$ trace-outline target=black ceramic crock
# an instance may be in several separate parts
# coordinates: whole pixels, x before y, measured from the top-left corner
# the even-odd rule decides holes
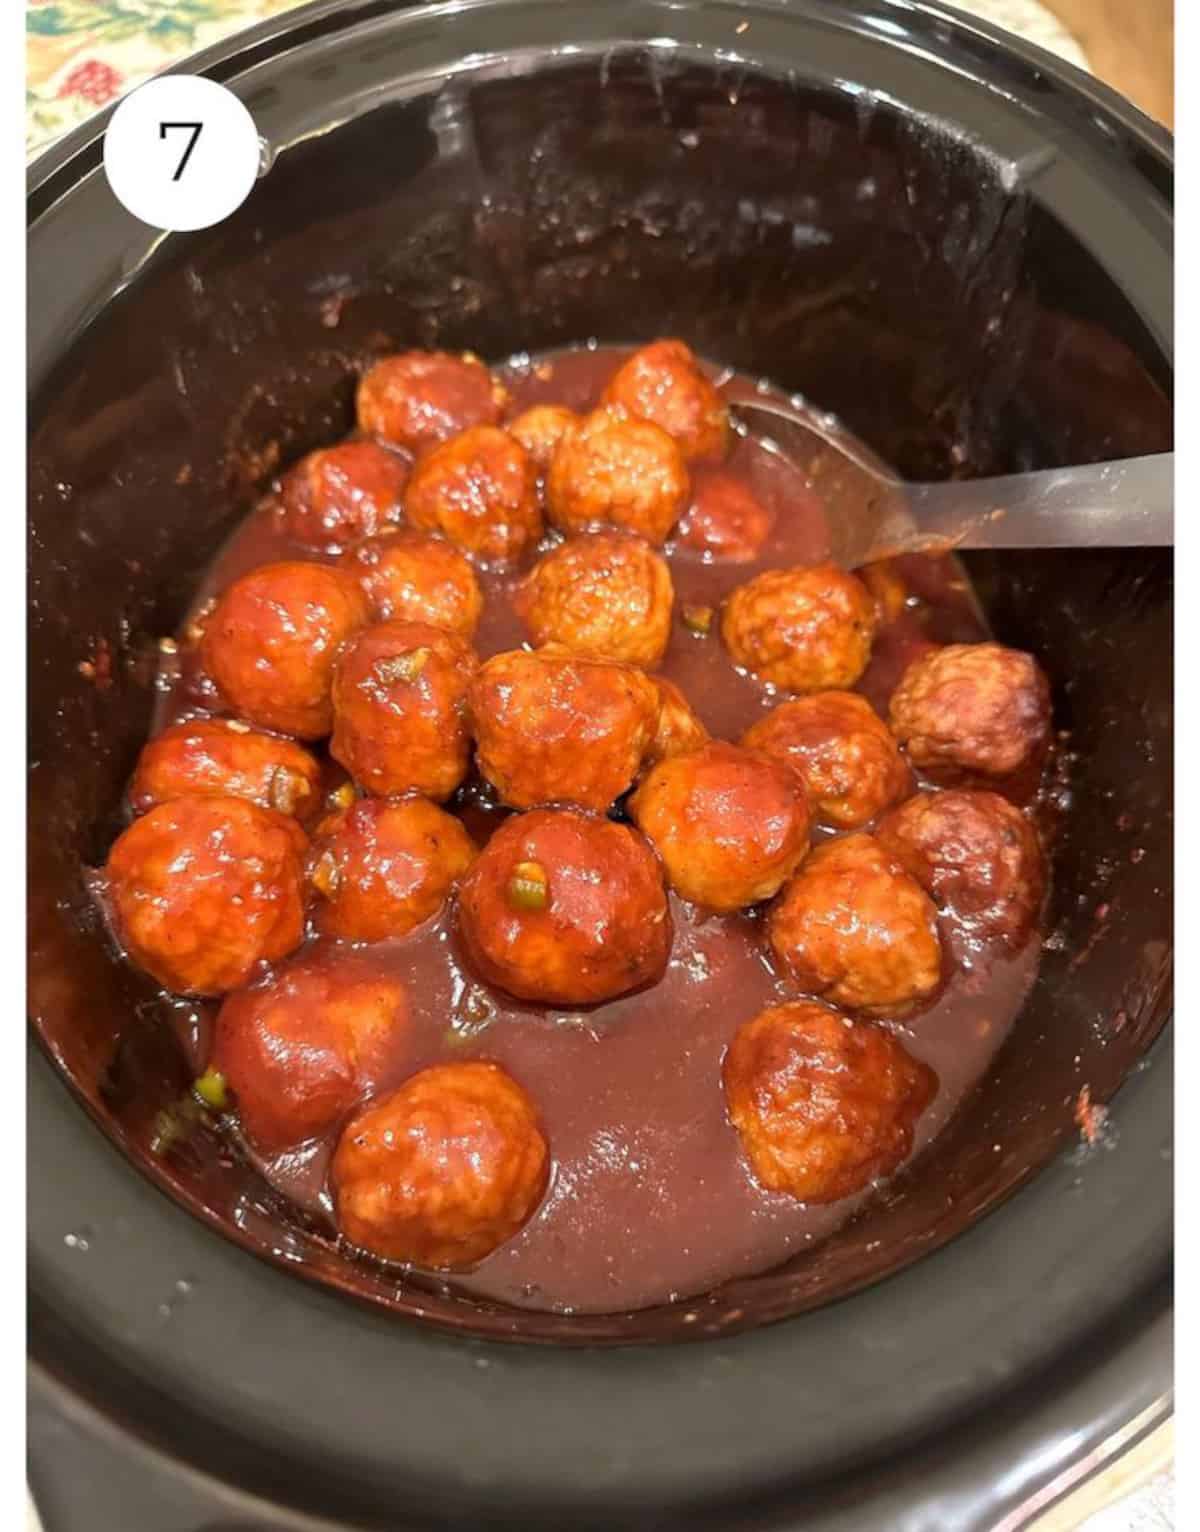
[[[160,238],[118,208],[99,168],[104,117],[72,134],[34,167],[29,203],[31,430],[29,1258],[32,1477],[50,1532],[335,1527],[982,1529],[1018,1526],[1032,1495],[1053,1496],[1101,1442],[1162,1418],[1170,1391],[1171,562],[1165,553],[977,556],[969,564],[1000,637],[1040,653],[1075,760],[1042,977],[990,1077],[918,1167],[873,1209],[803,1260],[687,1305],[607,1318],[518,1315],[355,1270],[313,1232],[280,1217],[264,1187],[207,1139],[169,1164],[146,1152],[151,1119],[186,1078],[154,992],[106,954],[81,874],[103,856],[152,702],[154,639],[175,627],[199,571],[275,465],[346,429],[354,370],[365,356],[405,344],[467,346],[492,357],[586,338],[633,342],[664,332],[824,402],[908,474],[931,476],[1100,459],[1171,444],[1171,142],[1091,78],[941,7],[882,1],[521,0],[424,6],[353,0],[308,6],[209,51],[193,65],[237,90],[275,153],[273,166],[235,217],[205,234]],[[1091,1148],[1076,1127],[1082,1088],[1109,1116]]]

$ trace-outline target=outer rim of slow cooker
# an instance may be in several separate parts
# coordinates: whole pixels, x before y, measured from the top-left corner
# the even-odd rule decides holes
[[[943,20],[954,29],[970,31],[1009,57],[1014,54],[1043,71],[1059,78],[1140,141],[1153,157],[1169,167],[1172,161],[1170,138],[1141,114],[1087,76],[1030,45],[1018,43],[993,28],[963,17],[950,9],[936,5],[912,6],[900,0],[883,0],[887,8],[915,15],[925,13]],[[301,45],[295,34],[313,23],[323,23],[311,36],[351,27],[366,17],[384,14],[400,7],[375,0],[366,0],[347,6],[336,0],[319,0],[284,17],[286,24],[267,22],[240,35],[227,45],[219,45],[195,56],[190,65],[198,72],[216,73],[228,79],[262,56],[274,56]],[[88,150],[97,154],[109,113],[104,113],[61,141],[34,163],[30,173],[30,195],[33,202],[62,174],[70,185],[88,169]],[[1163,1323],[1169,1324],[1170,1305],[1168,1268],[1161,1269],[1145,1301],[1152,1315],[1116,1360],[1106,1359],[1112,1370],[1123,1377],[1122,1396],[1128,1399],[1142,1386],[1142,1407],[1146,1407],[1144,1371],[1139,1360],[1144,1351],[1153,1351],[1152,1334],[1161,1336]],[[85,1415],[97,1408],[87,1400],[85,1391],[58,1377],[35,1356],[32,1370],[36,1384],[65,1399],[74,1398]],[[1169,1385],[1170,1369],[1169,1358],[1158,1357],[1154,1377],[1164,1386],[1151,1390],[1152,1402],[1165,1400]],[[177,1467],[227,1489],[222,1480],[175,1454],[166,1454]],[[139,1433],[134,1426],[108,1421],[117,1440],[139,1441]],[[1075,1458],[1088,1451],[1105,1433],[1078,1433]],[[1057,1411],[1051,1406],[1042,1406],[1043,1430],[1053,1430],[1052,1419]],[[1018,1194],[1018,1202],[1037,1194],[1043,1176]],[[1124,1089],[1112,1104],[1119,1120],[1128,1092]],[[335,1525],[306,1518],[293,1521],[295,1527]],[[935,1481],[926,1476],[921,1483],[922,1496],[927,1498]],[[1011,1201],[991,1218],[1013,1215],[1014,1205]],[[868,1507],[858,1504],[858,1526],[868,1525],[861,1517]],[[1170,1039],[1164,1038],[1154,1051],[1158,1058]],[[34,1332],[33,1349],[39,1351],[43,1339]],[[1060,1424],[1072,1418],[1068,1412],[1059,1412]],[[433,1343],[457,1344],[434,1335]],[[264,1502],[250,1498],[247,1502],[261,1508]],[[997,1458],[996,1446],[983,1452]],[[970,1240],[972,1230],[960,1237],[960,1241]],[[1096,1425],[1098,1416],[1091,1414],[1089,1422]],[[162,1452],[163,1448],[150,1446],[152,1452]],[[1064,1465],[1056,1459],[1055,1472]],[[929,1262],[922,1263],[923,1270],[929,1271]],[[580,1352],[571,1356],[580,1361]]]
[[[944,22],[954,31],[981,39],[992,51],[1001,53],[1000,64],[1016,59],[1065,83],[1105,116],[1142,141],[1144,147],[1173,171],[1173,138],[1169,131],[1091,74],[1015,34],[935,0],[873,0],[884,8],[908,15],[926,15]],[[422,0],[312,0],[186,57],[188,71],[224,80],[243,72],[254,63],[304,45],[327,32],[348,30],[366,20],[417,6]],[[74,168],[70,184],[100,163],[103,135],[118,102],[113,102],[52,143],[32,160],[27,170],[27,197],[30,225],[44,209],[38,204],[52,181],[80,155],[86,159]],[[741,10],[772,9],[771,0],[741,0]],[[503,5],[507,0],[483,0],[483,4]],[[176,65],[161,73],[180,72]]]

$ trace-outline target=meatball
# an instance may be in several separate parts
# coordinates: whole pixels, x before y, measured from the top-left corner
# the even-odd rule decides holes
[[[438,912],[454,885],[472,862],[476,849],[460,821],[420,796],[394,800],[364,799],[322,821],[315,832],[309,861],[310,881],[320,897],[315,919],[321,932],[351,942],[376,942],[403,935]]]
[[[721,459],[727,451],[730,433],[729,411],[722,397],[700,367],[688,346],[677,339],[662,339],[640,348],[619,367],[604,391],[602,403],[623,407],[630,415],[653,422],[672,436],[687,459]]]
[[[828,842],[813,851],[768,914],[768,938],[781,967],[806,991],[852,1009],[875,1011],[908,1009],[931,997],[940,986],[942,966],[935,907],[919,885],[873,836],[854,833]]]
[[[955,913],[974,935],[1019,946],[1031,932],[1039,913],[1045,885],[1045,866],[1037,832],[1029,820],[1007,800],[989,791],[946,791],[919,794],[883,818],[876,837],[940,903]]]
[[[320,810],[322,798],[322,767],[308,751],[291,740],[257,731],[241,721],[225,719],[195,719],[171,725],[143,748],[128,793],[133,811],[139,815],[159,803],[190,796],[234,796],[307,822]]]
[[[650,765],[682,755],[698,749],[708,742],[710,736],[708,730],[693,710],[683,692],[672,682],[662,677],[653,677],[659,693],[661,708],[657,727],[647,753],[646,762]]]
[[[381,1258],[441,1270],[462,1270],[479,1262],[517,1234],[538,1206],[549,1179],[550,1156],[535,1106],[524,1089],[496,1064],[475,1061],[430,1066],[347,1125],[333,1158],[331,1176],[339,1227],[348,1242]]]
[[[295,820],[238,797],[183,797],[155,806],[123,832],[111,848],[104,874],[115,934],[131,959],[171,991],[212,996],[245,984],[260,961],[276,961],[296,948],[304,936],[304,891],[302,862],[308,842]]]
[[[429,624],[392,620],[362,630],[341,654],[333,676],[333,731],[329,752],[365,790],[380,796],[417,792],[439,801],[451,796],[465,776],[469,762],[470,743],[465,708],[467,689],[478,661],[466,640]]]
[[[797,693],[852,686],[866,668],[877,624],[875,602],[860,580],[833,564],[766,571],[733,591],[724,605],[721,623],[722,639],[735,662],[772,685]]]
[[[535,643],[556,642],[577,653],[651,667],[660,662],[669,642],[674,595],[671,577],[666,561],[641,539],[620,533],[593,533],[572,539],[546,554],[528,576],[517,597],[516,605]]]
[[[358,1107],[364,1095],[395,1070],[406,1049],[408,1009],[405,992],[398,980],[375,973],[361,960],[345,955],[333,963],[327,958],[291,963],[264,984],[227,997],[218,1015],[210,1066],[220,1072],[235,1096],[244,1133],[263,1151],[274,1154],[330,1131]]]
[[[654,682],[633,666],[588,658],[552,646],[538,651],[508,651],[492,657],[480,668],[470,687],[469,708],[476,740],[478,767],[506,804],[520,809],[561,801],[604,811],[630,787],[654,736],[661,704]]]
[[[1050,692],[1046,677],[1031,655],[993,643],[948,645],[928,652],[907,668],[889,704],[891,726],[915,765],[924,768],[954,768],[990,776],[1006,776],[1035,761],[1048,741],[1050,722]]]
[[[580,417],[574,411],[562,406],[545,404],[531,407],[508,423],[505,429],[522,445],[533,461],[538,472],[544,474],[548,467],[554,451],[564,434],[578,423]]]
[[[483,598],[474,570],[462,553],[438,536],[406,529],[366,539],[342,556],[341,565],[358,580],[377,620],[398,619],[432,624],[469,639],[474,633],[483,610]]]
[[[859,829],[912,790],[911,775],[893,736],[868,702],[855,693],[830,690],[780,704],[747,731],[742,741],[743,746],[792,765],[803,777],[818,822],[837,829]]]
[[[876,1024],[848,1020],[818,1004],[800,1001],[766,1009],[740,1027],[724,1059],[723,1080],[727,1109],[755,1178],[763,1188],[810,1203],[833,1203],[894,1172],[911,1152],[915,1124],[937,1093],[937,1076],[926,1064],[913,1058],[895,1037]]]
[[[701,468],[693,471],[691,502],[677,529],[677,541],[680,546],[704,554],[706,562],[751,562],[759,556],[772,528],[772,515],[742,479],[722,469]]]
[[[515,438],[494,426],[477,426],[435,448],[419,460],[410,480],[405,505],[408,521],[417,528],[440,533],[485,563],[504,564],[514,562],[542,536],[543,528],[534,462]]]
[[[226,702],[249,722],[308,740],[328,735],[332,726],[331,686],[334,663],[341,644],[368,621],[368,605],[355,579],[340,569],[309,562],[280,562],[256,568],[234,582],[219,599],[207,623],[201,645],[201,661]]]
[[[537,810],[507,819],[490,839],[462,883],[458,903],[458,931],[470,966],[489,983],[522,1000],[565,1006],[591,1005],[642,987],[661,978],[669,955],[672,932],[661,866],[645,841],[628,826],[572,809]]]
[[[279,519],[282,529],[298,543],[333,553],[402,519],[401,498],[410,471],[407,460],[370,441],[352,441],[308,454],[285,476],[280,487]]]
[[[679,447],[667,433],[651,422],[632,418],[619,409],[596,409],[563,435],[552,457],[545,485],[549,520],[568,534],[596,525],[614,525],[638,534],[657,546],[663,543],[686,507],[689,490],[688,471]]]
[[[631,817],[660,853],[672,888],[688,901],[722,913],[742,908],[773,896],[803,858],[809,845],[809,811],[803,783],[791,767],[716,740],[695,751],[660,763],[650,771],[629,802]]]
[[[469,354],[457,356],[442,352],[412,351],[382,358],[367,371],[358,385],[356,402],[358,426],[365,433],[417,453],[441,443],[471,427],[497,424],[507,401],[506,392],[477,358]]]

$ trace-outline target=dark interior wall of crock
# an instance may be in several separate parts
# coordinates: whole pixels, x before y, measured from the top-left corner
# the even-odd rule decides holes
[[[908,474],[941,476],[1153,450],[1170,445],[1169,374],[1136,315],[1095,262],[1026,197],[1007,195],[989,164],[966,146],[846,95],[689,68],[663,78],[615,59],[603,85],[593,63],[529,81],[498,78],[397,103],[285,151],[242,211],[217,230],[167,242],[43,384],[33,403],[31,461],[31,1003],[45,1038],[113,1129],[142,1145],[156,1109],[184,1084],[183,1066],[150,985],[105,956],[80,871],[105,853],[152,701],[155,639],[175,629],[200,569],[275,468],[350,426],[354,375],[363,357],[402,345],[468,347],[490,357],[597,336],[622,341],[678,332],[707,354],[797,388],[834,410]],[[1061,718],[1077,731],[1076,818],[1058,859],[1055,941],[1028,1016],[975,1111],[934,1148],[940,1169],[899,1187],[868,1236],[852,1225],[797,1274],[775,1277],[778,1311],[865,1278],[951,1232],[1034,1167],[1070,1127],[1073,1095],[1088,1080],[1101,1097],[1115,1086],[1161,1022],[1169,952],[1170,564],[1155,554],[1135,559],[998,558],[977,564],[1002,637],[1037,648],[1054,674]],[[228,1212],[236,1177],[215,1149],[166,1172],[196,1200]],[[78,671],[108,652],[112,677]],[[891,1228],[895,1248],[863,1253]]]

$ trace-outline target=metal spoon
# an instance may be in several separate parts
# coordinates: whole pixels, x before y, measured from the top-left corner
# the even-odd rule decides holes
[[[1140,547],[1173,545],[1173,454],[1167,453],[1082,466],[981,479],[935,483],[905,483],[833,418],[801,400],[727,376],[720,388],[736,420],[764,446],[779,453],[803,472],[826,504],[839,507],[829,526],[832,560],[849,568],[901,553],[970,548]]]

